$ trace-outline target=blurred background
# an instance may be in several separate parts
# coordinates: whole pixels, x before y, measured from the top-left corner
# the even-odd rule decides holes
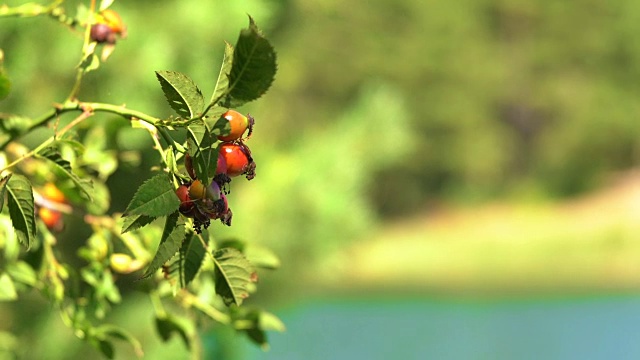
[[[266,245],[281,257],[282,269],[261,275],[260,291],[248,303],[264,305],[284,320],[288,332],[271,335],[271,351],[264,352],[224,331],[213,329],[205,334],[205,350],[211,359],[611,359],[640,358],[640,331],[635,321],[640,315],[640,43],[640,3],[634,0],[553,2],[517,0],[399,1],[272,0],[264,1],[118,0],[113,7],[128,25],[128,39],[121,41],[107,62],[86,77],[80,99],[120,104],[164,118],[171,113],[152,71],[173,70],[189,74],[207,95],[213,91],[225,40],[234,43],[250,13],[278,51],[279,72],[269,94],[239,110],[257,118],[250,145],[258,166],[255,181],[234,183],[230,200],[235,216],[232,228],[213,227],[220,238],[235,237]],[[0,111],[36,117],[50,108],[52,101],[62,101],[73,83],[82,37],[46,18],[4,19],[0,24],[0,46],[5,52],[5,66],[14,83],[11,95],[0,104]],[[117,118],[96,115],[94,126],[103,126],[113,147],[141,154],[138,162],[123,162],[109,180],[113,211],[123,211],[136,188],[129,184],[144,180],[158,160],[146,133]],[[155,337],[149,303],[133,290],[114,312],[114,318],[136,328],[150,359],[189,358],[179,338],[161,346]],[[86,350],[61,323],[58,316],[40,308],[22,330],[33,342],[32,353],[57,356]],[[67,1],[71,14],[79,1]]]

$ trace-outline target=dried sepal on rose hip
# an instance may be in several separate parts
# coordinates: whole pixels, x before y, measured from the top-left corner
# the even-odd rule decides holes
[[[248,146],[241,142],[237,143],[224,142],[219,148],[219,153],[224,157],[227,168],[227,175],[230,177],[235,177],[241,175],[245,175],[248,180],[254,179],[255,174],[256,165],[251,155],[251,152]]]
[[[228,206],[228,202],[226,197],[217,183],[213,181],[206,187],[201,181],[197,179],[187,185],[182,185],[176,190],[176,194],[181,203],[179,209],[180,213],[185,216],[194,219],[194,230],[198,233],[202,232],[202,227],[207,228],[210,224],[210,220],[220,219],[223,224],[230,226],[231,224],[232,213]]]
[[[112,45],[116,43],[117,38],[126,38],[126,27],[119,14],[115,11],[110,9],[106,9],[96,15],[96,22],[92,25],[90,33],[91,40],[100,44],[104,43]]]
[[[238,140],[242,140],[244,133],[248,131],[246,139],[250,138],[253,131],[253,127],[255,123],[254,118],[249,114],[246,116],[234,110],[229,110],[220,116],[225,119],[229,122],[230,128],[230,133],[227,135],[218,135],[218,140],[225,142],[229,142]]]

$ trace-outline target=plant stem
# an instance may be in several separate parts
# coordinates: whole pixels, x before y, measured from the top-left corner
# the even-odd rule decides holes
[[[30,132],[36,128],[42,126],[55,117],[69,112],[82,111],[82,114],[66,126],[58,133],[46,140],[36,148],[21,157],[5,167],[0,172],[12,167],[43,149],[53,143],[55,139],[63,135],[72,128],[96,112],[103,112],[117,114],[129,120],[133,120],[137,119],[142,120],[154,126],[167,144],[170,145],[176,143],[166,129],[161,126],[161,120],[142,112],[111,104],[92,102],[65,101],[65,103],[57,106],[34,121],[26,130],[19,134],[15,134],[10,138],[0,145],[0,151],[4,150],[8,144],[25,134]]]

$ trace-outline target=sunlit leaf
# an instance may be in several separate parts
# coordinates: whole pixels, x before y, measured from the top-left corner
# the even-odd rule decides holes
[[[2,273],[0,276],[0,301],[12,301],[17,299],[17,293],[12,279],[7,273]]]
[[[34,269],[25,262],[23,261],[19,261],[7,265],[7,273],[16,281],[23,284],[31,286],[35,286],[37,279],[37,275]]]
[[[153,259],[149,265],[142,278],[146,278],[154,274],[160,267],[174,256],[179,250],[185,237],[185,228],[184,221],[177,211],[167,217],[164,228],[161,240],[158,248]]]
[[[274,270],[280,267],[280,261],[276,254],[272,250],[254,243],[249,243],[235,239],[232,239],[223,241],[218,244],[219,248],[231,247],[236,249],[243,253],[249,262],[254,266],[258,268],[270,269]]]
[[[224,106],[229,107],[237,107],[245,103],[256,99],[263,95],[269,88],[274,80],[277,69],[276,60],[276,53],[269,41],[263,36],[252,18],[249,16],[250,24],[248,28],[242,30],[234,49],[232,66],[229,76],[229,82],[227,96]]]
[[[232,45],[225,41],[225,47],[223,59],[221,68],[218,77],[216,84],[215,90],[210,101],[215,104],[222,100],[228,92],[229,86],[229,76],[233,63],[233,55],[234,49]]]
[[[8,196],[8,200],[7,204],[9,209],[9,213],[19,241],[24,244],[29,249],[35,239],[36,230],[33,191],[30,183],[27,178],[21,175],[14,174],[9,180],[7,184],[6,189]]]
[[[92,185],[91,181],[85,180],[80,178],[73,173],[70,163],[62,158],[57,147],[47,147],[37,154],[37,157],[48,160],[50,164],[60,171],[64,176],[68,177],[87,198],[92,201]]]
[[[202,234],[197,234],[186,238],[180,249],[181,273],[181,286],[185,287],[194,279],[201,267],[206,251],[203,242],[206,237],[203,237]]]
[[[171,71],[156,71],[156,75],[169,104],[174,111],[180,116],[184,118],[191,118],[195,117],[201,113],[204,107],[204,99],[200,90],[193,81],[193,80],[186,75],[179,72]]]
[[[252,279],[252,275],[255,271],[252,265],[239,250],[232,248],[222,248],[214,252],[215,273],[215,281],[216,293],[221,296],[226,305],[235,304],[239,306],[245,298],[249,297],[248,286]]]
[[[164,173],[160,173],[151,178],[146,181],[139,187],[124,213],[124,217],[136,215],[144,215],[150,217],[156,217],[169,215],[178,209],[180,202],[170,181],[168,175]]]

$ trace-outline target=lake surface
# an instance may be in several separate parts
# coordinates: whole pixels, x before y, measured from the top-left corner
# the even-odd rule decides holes
[[[356,299],[322,300],[304,303],[292,308],[275,311],[287,325],[287,333],[270,333],[271,350],[265,353],[250,345],[245,353],[248,359],[282,360],[403,359],[640,359],[640,294],[633,296],[607,296],[574,298],[559,300],[445,300],[423,299],[399,300],[360,300]]]

